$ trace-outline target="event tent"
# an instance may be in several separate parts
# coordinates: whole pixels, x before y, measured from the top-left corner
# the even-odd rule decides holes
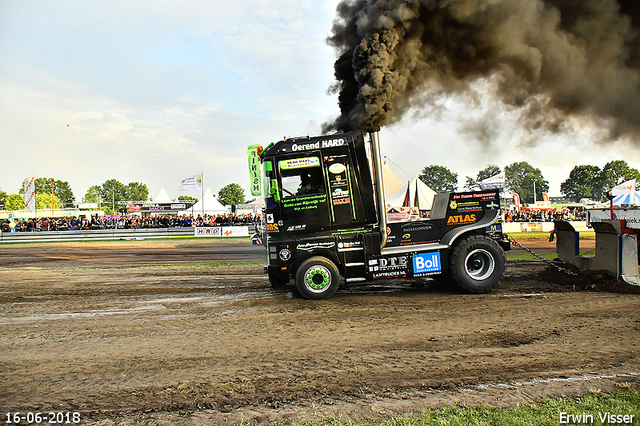
[[[410,181],[395,193],[386,197],[386,202],[387,208],[398,207],[417,207],[421,210],[431,210],[433,199],[437,192],[434,191],[425,184],[416,176]]]
[[[404,184],[393,172],[387,164],[386,160],[382,167],[383,183],[385,195],[388,196],[394,194],[402,188],[403,188]]]
[[[164,188],[161,188],[161,189],[157,197],[156,197],[151,200],[155,203],[172,203],[173,201],[169,196]]]
[[[185,215],[190,215],[192,214],[197,217],[198,214],[217,215],[227,213],[230,211],[216,199],[209,188],[207,188],[202,199],[200,200],[190,208],[186,210],[178,212],[179,215],[187,214]]]

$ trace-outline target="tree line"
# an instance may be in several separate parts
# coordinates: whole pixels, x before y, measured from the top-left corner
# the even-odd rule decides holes
[[[607,162],[603,168],[591,165],[578,165],[573,168],[568,178],[561,183],[560,192],[567,200],[578,202],[585,197],[597,201],[606,201],[606,192],[620,183],[634,179],[640,182],[640,173],[637,169],[630,167],[624,159]],[[549,183],[544,177],[541,171],[525,161],[523,162],[515,162],[504,167],[506,178],[506,189],[519,195],[523,202],[530,203],[534,202],[534,186],[535,188],[535,199],[542,200],[542,193],[548,193]],[[447,168],[439,165],[431,165],[424,168],[419,176],[422,181],[436,192],[452,192],[458,188],[458,175]],[[480,181],[501,173],[502,169],[494,164],[490,164],[478,172],[475,179],[467,175],[463,190],[472,191],[480,189]]]
[[[578,165],[573,168],[566,180],[561,183],[561,194],[568,200],[577,202],[584,198],[589,198],[595,201],[605,201],[607,191],[625,181],[633,179],[640,181],[640,171],[631,167],[623,160],[608,161],[603,168],[592,165]],[[109,179],[101,185],[92,185],[81,200],[86,203],[98,203],[105,213],[110,214],[126,211],[126,206],[118,205],[119,201],[144,201],[149,199],[149,191],[146,183],[132,182],[126,185],[115,179]],[[506,178],[506,189],[519,194],[522,201],[529,203],[534,202],[534,182],[535,184],[535,198],[541,201],[543,192],[548,194],[549,184],[539,169],[525,161],[513,163],[504,167]],[[41,177],[35,179],[36,209],[70,208],[75,206],[76,200],[68,182],[53,178]],[[422,181],[436,192],[452,192],[458,190],[458,174],[443,166],[431,165],[423,168],[419,176]],[[218,200],[224,205],[236,205],[248,202],[245,197],[244,189],[237,183],[230,183],[218,191]],[[480,181],[503,172],[501,168],[494,164],[489,164],[479,171],[475,178],[467,176],[462,190],[471,191],[480,189]],[[25,208],[22,188],[15,194],[8,194],[0,189],[0,204],[4,204],[4,210],[20,210]],[[195,205],[198,198],[183,195],[178,199]]]
[[[96,203],[108,214],[125,213],[128,207],[119,203],[126,201],[145,201],[150,199],[148,185],[138,182],[131,182],[126,185],[115,179],[109,179],[101,185],[93,185],[87,191],[82,200],[85,203]],[[36,209],[50,209],[73,208],[76,204],[76,198],[68,182],[53,178],[41,177],[35,179]],[[238,204],[245,204],[244,190],[238,183],[231,183],[219,190],[218,199],[223,205]],[[21,188],[17,193],[8,194],[0,189],[0,204],[4,205],[3,210],[21,210],[25,208],[23,189]],[[182,195],[177,200],[192,204],[198,203],[198,198]]]

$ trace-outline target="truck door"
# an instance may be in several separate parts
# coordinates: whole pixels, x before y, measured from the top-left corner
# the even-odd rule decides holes
[[[310,155],[309,156],[279,160],[278,165],[281,180],[282,202],[282,214],[283,226],[286,232],[299,231],[316,231],[330,228],[330,222],[327,198],[327,190],[320,156]]]
[[[355,201],[351,183],[352,173],[348,155],[330,155],[325,158],[325,174],[327,178],[327,184],[329,191],[329,209],[333,228],[350,225],[356,220]]]

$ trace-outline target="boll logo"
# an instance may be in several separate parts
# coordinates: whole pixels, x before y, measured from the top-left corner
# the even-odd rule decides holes
[[[476,215],[474,214],[470,214],[466,215],[453,215],[449,217],[447,221],[447,225],[465,224],[474,223],[477,221]]]
[[[432,252],[430,253],[416,254],[413,259],[414,274],[419,274],[437,272],[441,271],[441,267],[440,252]]]
[[[457,209],[457,203],[454,199],[450,204],[450,208],[453,210]]]

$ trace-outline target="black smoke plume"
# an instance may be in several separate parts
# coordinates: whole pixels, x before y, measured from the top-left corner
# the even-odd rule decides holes
[[[429,102],[425,93],[452,94],[466,92],[474,81],[491,78],[497,81],[497,96],[505,106],[522,109],[524,123],[531,128],[544,127],[554,131],[569,116],[584,116],[608,122],[613,136],[640,134],[640,0],[345,0],[338,5],[336,19],[328,43],[337,49],[339,56],[335,63],[336,84],[329,91],[337,93],[341,114],[334,122],[325,123],[323,131],[360,129],[375,130],[398,121],[410,108],[423,106]]]

